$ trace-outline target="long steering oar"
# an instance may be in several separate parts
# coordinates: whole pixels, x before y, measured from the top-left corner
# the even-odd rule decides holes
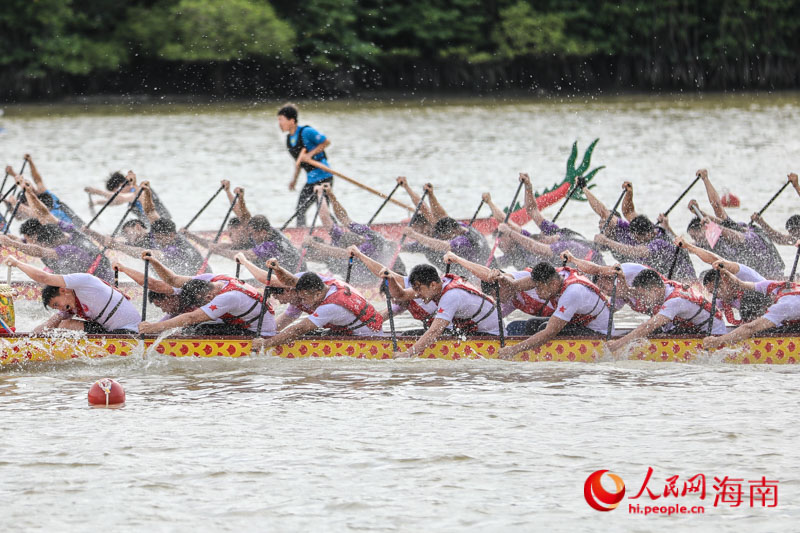
[[[220,187],[212,196],[201,208],[191,220],[185,225],[183,229],[188,229],[194,222],[205,210],[213,201],[219,194],[224,188],[224,186],[220,186]]]
[[[393,346],[393,353],[398,351],[397,337],[396,333],[392,303],[390,292],[388,284],[389,282],[388,278],[385,278],[381,285],[381,289],[385,294],[387,306],[387,311],[390,324],[390,328]],[[389,270],[384,271],[384,275],[389,275]]]
[[[663,214],[666,218],[670,213],[701,178],[700,174],[698,173],[695,178],[692,182],[681,194],[675,201]]]
[[[771,198],[758,212],[759,217],[763,215],[763,214],[778,197],[791,183],[788,179],[787,182],[781,186],[781,187]],[[755,223],[751,220],[750,224],[752,227]]]
[[[367,224],[368,226],[372,224],[378,215],[385,206],[391,199],[394,194],[400,186],[402,184],[397,183],[393,190],[389,194],[384,200],[380,206],[377,210],[369,220]]]
[[[388,266],[389,270],[393,269],[395,262],[396,262],[403,245],[406,239],[406,235],[403,235]],[[408,226],[409,227],[411,226],[415,218],[419,212],[428,193],[427,188],[423,193],[418,202],[410,220]]]
[[[325,201],[326,197],[324,194],[322,199],[319,199],[315,213],[314,217],[313,217],[311,226],[309,228],[308,235],[311,236],[313,232],[320,210],[323,201]],[[305,257],[307,253],[308,247],[304,244],[302,247],[300,258],[295,272],[299,272],[301,270]]]
[[[522,188],[524,186],[524,182],[520,181],[511,203],[508,208],[504,221],[507,224],[511,215],[514,205],[515,205]],[[495,241],[486,265],[487,267],[491,267],[492,262],[500,239],[498,238],[500,237],[499,232],[496,236]]]
[[[239,194],[236,194],[228,210],[216,235],[213,241],[213,244],[217,244],[223,232],[229,218],[237,203],[239,198]],[[210,247],[199,270],[198,271],[198,275],[203,274],[207,268],[210,257],[212,255],[212,251]]]
[[[283,231],[288,227],[292,220],[293,220],[298,216],[300,212],[304,212],[311,204],[311,203],[315,201],[315,195],[311,195],[308,199],[303,206],[297,208],[290,218],[281,226],[280,230]]]
[[[305,162],[347,181],[367,191],[382,198],[387,198],[387,195],[375,189],[361,183],[356,180],[336,171],[313,159],[309,158]],[[410,211],[414,211],[414,208],[406,204],[395,199],[390,199],[391,202]]]
[[[720,281],[722,275],[721,268],[717,271],[717,275],[714,284],[712,295],[710,314],[708,321],[707,336],[710,336],[712,333],[714,318],[716,312],[716,308],[718,292]]]
[[[129,204],[127,209],[123,216],[110,236],[112,240],[121,229],[127,217],[135,207],[139,199],[145,188],[140,188],[133,200]],[[89,274],[93,274],[99,266],[107,248],[108,250],[108,245],[104,245],[102,249],[96,257],[94,261],[87,271]]]
[[[90,227],[104,211],[116,198],[123,190],[129,184],[129,180],[125,179],[121,186],[117,189],[94,216],[87,224],[84,229],[89,229]],[[91,200],[91,194],[90,197]]]

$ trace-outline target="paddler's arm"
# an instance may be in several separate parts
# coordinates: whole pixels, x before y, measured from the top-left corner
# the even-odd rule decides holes
[[[128,267],[117,261],[113,261],[111,265],[113,269],[125,274],[135,282],[141,286],[144,285],[144,273]],[[173,287],[167,283],[159,279],[149,276],[148,279],[148,290],[156,293],[172,295],[174,292]]]
[[[756,212],[751,215],[751,220],[761,226],[768,236],[775,244],[786,245],[790,245],[794,244],[795,239],[792,238],[791,235],[782,233],[777,231],[773,228]]]
[[[54,259],[58,259],[58,255],[54,250],[36,245],[22,242],[14,240],[6,235],[0,235],[0,243],[4,246],[13,248],[27,255],[41,258]]]
[[[213,239],[207,239],[200,236],[186,229],[182,228],[179,232],[187,238],[191,240],[205,248],[207,248],[213,243]]]
[[[711,336],[705,337],[702,341],[703,348],[710,350],[718,348],[724,345],[731,345],[739,341],[753,337],[761,331],[776,327],[768,318],[761,317],[751,322],[743,324],[730,332],[720,336]]]
[[[333,246],[317,241],[312,236],[306,236],[304,240],[304,245],[308,248],[313,248],[322,252],[332,257],[339,258],[349,259],[351,253],[346,249]]]
[[[161,260],[163,259],[163,253],[160,251],[150,251],[146,249],[126,244],[110,237],[104,237],[101,243],[110,249],[117,250],[129,256],[137,259],[141,257],[143,253],[148,252],[152,254],[156,259]]]
[[[450,322],[447,320],[440,318],[435,318],[432,322],[429,328],[412,347],[404,352],[394,354],[394,358],[401,358],[414,357],[421,354],[429,346],[434,343],[442,332]]]
[[[648,247],[644,245],[626,245],[615,241],[603,235],[599,234],[595,236],[594,241],[597,244],[605,246],[621,254],[631,257],[649,257],[650,251]]]
[[[630,221],[638,215],[635,210],[633,198],[633,187],[631,182],[625,181],[622,186],[626,193],[623,198],[621,206],[621,211],[626,220]]]
[[[735,230],[729,228],[724,226],[720,226],[721,230],[721,236],[722,236],[731,241],[736,243],[741,244],[745,243],[746,239],[743,233],[739,231]]]
[[[38,219],[44,224],[57,224],[59,221],[49,210],[45,204],[39,199],[32,184],[27,181],[24,185],[25,195],[27,205],[32,211],[34,217]]]
[[[714,269],[721,270],[722,274],[726,276],[728,280],[728,282],[736,286],[743,290],[755,291],[756,287],[754,282],[749,282],[741,280],[734,275],[739,271],[738,264],[729,262],[730,261],[718,260],[711,264]]]
[[[484,202],[490,209],[493,217],[497,222],[502,223],[505,221],[505,213],[492,201],[490,193],[486,192],[488,193],[483,193],[482,198]],[[508,224],[510,226],[516,231],[520,231],[521,227],[509,219]]]
[[[233,260],[235,260],[235,256],[240,252],[244,253],[250,260],[258,260],[252,250],[234,250],[228,244],[214,243],[208,243],[207,249],[214,254]]]
[[[685,248],[688,252],[697,256],[702,261],[710,265],[711,264],[722,259],[721,257],[714,253],[699,247],[689,242],[684,237],[680,236],[674,239],[673,243],[677,246]],[[737,272],[738,270],[738,264],[737,266]]]
[[[335,215],[343,226],[349,226],[352,221],[349,217],[347,212],[344,208],[338,201],[332,189],[328,183],[323,184],[323,189],[329,199]],[[323,205],[321,211],[327,207]]]
[[[277,277],[279,282],[281,283],[283,287],[294,288],[296,285],[299,278],[281,266],[276,258],[272,258],[266,261],[266,266],[273,269],[273,276]]]
[[[61,321],[65,320],[65,316],[61,313],[57,312],[46,320],[46,321],[36,326],[32,331],[32,333],[37,334],[41,333],[45,331],[57,328]]]
[[[798,182],[798,175],[795,173],[790,173],[787,177],[789,182],[792,183],[792,184],[798,195],[800,195],[800,185]]]
[[[64,277],[60,275],[48,273],[43,270],[23,262],[12,256],[9,256],[6,260],[6,264],[9,266],[16,267],[28,276],[32,280],[41,284],[59,287],[66,287]]]
[[[449,216],[446,211],[440,203],[435,195],[434,190],[434,186],[430,183],[426,183],[423,188],[424,191],[429,191],[427,196],[433,218],[434,223],[440,219],[445,218]]]
[[[607,345],[610,351],[616,352],[634,340],[647,337],[650,333],[672,321],[670,318],[662,314],[657,314],[638,326],[626,335],[618,339],[608,342]]]
[[[577,269],[586,274],[594,276],[595,275],[605,277],[613,277],[616,273],[615,266],[602,266],[592,262],[576,258],[570,251],[565,251],[560,254],[561,260],[575,265]]]
[[[582,193],[584,194],[587,199],[590,206],[593,210],[599,217],[605,221],[611,213],[609,209],[593,194],[587,186],[581,189]],[[615,224],[613,217],[608,226]]]
[[[537,226],[541,228],[542,224],[544,223],[545,219],[539,210],[538,205],[535,199],[532,186],[529,175],[525,173],[521,173],[519,178],[525,185],[525,210],[529,217],[534,221]]]
[[[409,227],[405,227],[403,230],[403,234],[410,238],[427,247],[434,250],[444,252],[450,251],[451,249],[449,241],[445,241],[423,235],[415,231]]]
[[[311,159],[326,149],[331,145],[331,142],[327,137],[323,142],[319,144],[312,150],[305,153],[300,156],[304,161]]]
[[[420,204],[421,196],[414,192],[408,184],[406,176],[399,176],[396,181],[400,183],[411,199],[415,207]],[[419,213],[431,224],[435,224],[436,220],[428,207],[423,203],[420,207]]]
[[[32,179],[35,185],[35,190],[36,194],[40,194],[47,191],[47,189],[39,172],[30,154],[25,154],[24,159],[28,162],[28,166],[30,169]]]
[[[317,202],[319,206],[319,218],[322,225],[326,230],[330,231],[333,227],[336,224],[331,215],[329,206],[323,194],[325,190],[322,185],[314,185],[313,190],[317,197]],[[329,188],[329,184],[326,184]]]
[[[153,323],[149,322],[139,322],[139,333],[144,334],[159,334],[169,329],[187,326],[209,321],[212,319],[201,309],[182,314],[167,320]]]
[[[707,169],[701,169],[697,171],[696,175],[700,177],[704,184],[707,194],[708,199],[714,211],[715,216],[719,219],[724,220],[728,219],[728,217],[719,195],[709,179]]]
[[[504,235],[509,237],[524,248],[534,253],[543,257],[549,257],[554,255],[549,245],[537,241],[513,230],[508,224],[500,224],[498,228],[499,232]]]
[[[362,262],[372,274],[378,277],[381,277],[382,273],[387,270],[386,266],[365,255],[354,244],[346,248],[350,255]],[[393,271],[390,271],[392,278],[399,280],[399,282],[403,282],[403,276]]]
[[[152,222],[159,219],[160,217],[157,212],[153,201],[152,194],[149,183],[149,181],[143,181],[141,185],[142,193],[140,197],[142,208],[149,221]]]
[[[260,347],[268,348],[287,343],[313,330],[317,329],[317,326],[307,318],[287,328],[273,336],[254,341],[253,346],[254,350]]]
[[[245,195],[245,189],[242,187],[236,187],[234,190],[234,195],[239,194],[239,198],[235,207],[234,206],[234,211],[238,217],[239,217],[243,224],[247,224],[247,222],[253,217],[246,206]],[[231,198],[231,202],[233,201]]]
[[[415,291],[409,288],[405,288],[402,277],[398,277],[388,270],[385,270],[378,275],[384,280],[388,280],[388,284],[389,292],[395,303],[404,303],[413,300],[416,296]]]
[[[664,229],[671,238],[675,238],[676,234],[672,229],[669,224],[669,220],[667,216],[663,214],[659,214],[657,218],[657,224]]]
[[[145,259],[149,260],[151,266],[156,274],[165,282],[171,286],[176,288],[180,288],[187,282],[193,279],[192,277],[179,275],[174,272],[164,265],[158,258],[154,257],[152,251],[142,251],[141,259],[145,260]]]
[[[241,264],[253,275],[256,280],[265,285],[267,284],[267,276],[268,272],[256,266],[254,262],[253,263],[244,252],[240,252],[233,257],[234,261]],[[270,279],[270,285],[276,287],[283,287],[281,283],[276,283],[277,278]]]
[[[289,190],[294,191],[302,168],[301,165],[305,158],[305,155],[307,151],[305,148],[303,148],[295,161],[295,168],[292,179],[289,185]]]
[[[130,203],[135,198],[136,192],[123,192],[116,196],[116,198],[108,205],[120,205]],[[102,196],[107,199],[111,198],[116,191],[109,191],[93,187],[85,187],[84,190],[94,195]],[[127,182],[124,187],[136,187],[136,176],[133,171],[129,170],[126,176]],[[101,202],[97,204],[100,205],[105,202]]]
[[[518,353],[527,350],[534,349],[556,337],[561,330],[567,325],[567,321],[551,316],[548,320],[545,329],[537,333],[520,343],[502,348],[498,352],[498,357],[502,359],[509,359]]]

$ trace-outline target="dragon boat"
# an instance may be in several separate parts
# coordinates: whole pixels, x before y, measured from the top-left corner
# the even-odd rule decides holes
[[[390,359],[394,353],[390,337],[305,337],[259,354],[252,354],[252,339],[243,337],[169,337],[159,340],[154,337],[143,338],[120,335],[82,335],[68,338],[15,334],[0,338],[0,366],[40,362],[65,361],[84,358],[92,359],[122,357],[151,357],[156,356],[212,358],[278,357],[288,359],[325,358]],[[800,334],[791,336],[762,336],[744,341],[723,351],[710,354],[702,349],[701,338],[689,336],[671,337],[654,337],[636,343],[621,356],[610,355],[602,338],[560,337],[538,348],[517,354],[513,360],[535,362],[580,362],[587,363],[621,360],[637,360],[657,362],[684,363],[708,360],[724,363],[743,364],[796,364],[800,358]],[[496,359],[501,344],[496,337],[474,337],[467,339],[441,339],[422,353],[418,358],[451,360],[474,359]],[[405,350],[415,342],[416,337],[402,337],[398,338],[398,349]],[[519,343],[526,337],[510,337],[505,340],[508,345]]]

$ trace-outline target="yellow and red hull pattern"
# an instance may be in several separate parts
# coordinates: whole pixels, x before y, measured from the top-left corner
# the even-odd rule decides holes
[[[112,356],[133,356],[154,353],[176,357],[245,357],[251,355],[251,340],[242,338],[166,338],[154,346],[154,339],[141,340],[122,336],[93,336],[74,339],[17,336],[0,338],[0,364],[11,364],[29,361],[55,361],[82,358],[100,358]],[[536,362],[592,362],[622,359],[661,362],[688,362],[707,356],[698,338],[655,338],[638,344],[623,356],[613,356],[605,348],[602,340],[588,339],[558,339],[538,348],[518,353],[513,360]],[[288,359],[303,358],[327,358],[346,357],[364,359],[391,359],[393,354],[392,341],[386,338],[321,338],[303,339],[268,350],[270,355]],[[800,337],[761,337],[745,341],[725,352],[720,362],[740,364],[796,364],[800,358]],[[494,360],[500,347],[497,339],[471,339],[466,341],[454,340],[440,340],[425,351],[418,358],[452,360],[485,358]],[[414,339],[400,338],[397,347],[402,351],[412,346]],[[510,338],[509,345],[521,342],[524,338]]]

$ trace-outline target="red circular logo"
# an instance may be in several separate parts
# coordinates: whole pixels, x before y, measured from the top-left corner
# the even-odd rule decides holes
[[[620,477],[605,470],[598,470],[587,477],[584,487],[584,495],[587,502],[593,509],[604,512],[613,510],[617,507],[623,498],[625,493],[625,487],[624,483]],[[601,480],[605,473],[615,482],[615,492],[610,492],[602,487]]]

